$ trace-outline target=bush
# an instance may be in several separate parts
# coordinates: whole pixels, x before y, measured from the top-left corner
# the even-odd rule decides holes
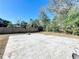
[[[52,32],[52,24],[48,24],[46,27],[46,31],[50,32],[51,30]]]
[[[75,27],[71,30],[73,30],[73,34],[75,35],[79,35],[79,28],[77,27]]]
[[[39,26],[38,29],[39,33],[41,31],[43,31],[43,27],[41,26]]]
[[[66,33],[72,34],[73,33],[72,28],[72,26],[65,26],[64,31]]]

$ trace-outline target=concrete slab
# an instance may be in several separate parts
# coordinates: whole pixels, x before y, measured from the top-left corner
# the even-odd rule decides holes
[[[54,36],[49,36],[41,34],[32,34],[30,35],[24,34],[20,35],[11,35],[9,38],[8,44],[7,44],[4,55],[3,54],[3,59],[72,59],[72,53],[76,53],[79,54],[79,50],[78,52],[79,48],[79,40],[74,40],[76,39],[62,37]]]

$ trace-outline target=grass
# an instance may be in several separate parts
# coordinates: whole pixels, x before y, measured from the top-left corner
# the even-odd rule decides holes
[[[79,36],[68,34],[64,33],[60,33],[52,32],[41,32],[42,34],[49,35],[57,36],[66,37],[70,38],[79,39]]]
[[[0,59],[2,59],[2,57],[4,53],[6,45],[8,40],[8,36],[6,35],[0,35]]]

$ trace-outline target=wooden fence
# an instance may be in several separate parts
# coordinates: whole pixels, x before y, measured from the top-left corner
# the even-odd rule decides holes
[[[0,27],[0,34],[4,34],[17,33],[21,33],[34,32],[39,32],[38,28],[26,28],[28,29],[22,28],[10,28],[4,27]]]

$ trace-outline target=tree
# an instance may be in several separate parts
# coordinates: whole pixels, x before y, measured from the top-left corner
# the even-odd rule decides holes
[[[30,21],[29,26],[32,27],[36,28],[40,26],[39,20],[35,19],[36,20],[30,19]]]
[[[55,12],[57,14],[67,13],[70,9],[72,6],[77,6],[78,4],[76,3],[79,3],[79,1],[77,0],[49,0],[49,6],[48,7],[50,12]]]
[[[53,22],[56,22],[56,25],[54,25],[54,27],[57,27],[58,26],[59,29],[61,28],[66,31],[67,33],[77,34],[79,31],[78,31],[79,26],[77,25],[78,23],[77,23],[79,18],[79,11],[78,10],[79,10],[79,6],[78,3],[79,3],[79,1],[78,0],[49,0],[49,5],[48,8],[51,13],[55,13],[56,17],[55,17],[55,20]],[[56,25],[58,25],[56,26]],[[54,23],[53,23],[54,24]],[[53,26],[53,25],[52,25]],[[56,30],[56,29],[55,30]]]
[[[27,24],[27,22],[23,21],[21,21],[21,26],[22,28],[26,28]]]
[[[7,27],[9,23],[12,23],[10,21],[2,19],[1,17],[0,19],[0,27]]]
[[[2,18],[0,18],[0,27],[3,27],[4,25],[4,23]]]
[[[9,25],[10,21],[5,20],[3,21],[4,23],[4,27],[7,27]]]
[[[14,27],[12,23],[11,22],[6,26],[9,28],[13,28]]]
[[[32,27],[33,19],[31,17],[30,20],[29,27]]]
[[[65,20],[63,25],[65,26],[66,32],[71,32],[73,34],[77,34],[75,35],[79,34],[79,8],[78,7],[74,7],[70,9],[68,13],[68,15],[66,19],[67,20]]]
[[[32,25],[32,27],[37,28],[40,26],[39,21],[40,20],[35,19],[37,20],[33,20]]]
[[[56,18],[54,19],[56,19],[58,23],[60,23],[61,26],[64,19],[65,20],[67,18],[69,10],[73,7],[77,6],[78,8],[78,4],[76,3],[79,3],[77,0],[49,0],[49,4],[48,8],[51,13],[55,13],[56,14]]]
[[[40,15],[39,18],[40,25],[42,26],[45,31],[46,29],[46,27],[50,21],[45,12],[45,10],[41,9]]]
[[[21,21],[19,20],[16,21],[16,26],[14,27],[21,27]]]

